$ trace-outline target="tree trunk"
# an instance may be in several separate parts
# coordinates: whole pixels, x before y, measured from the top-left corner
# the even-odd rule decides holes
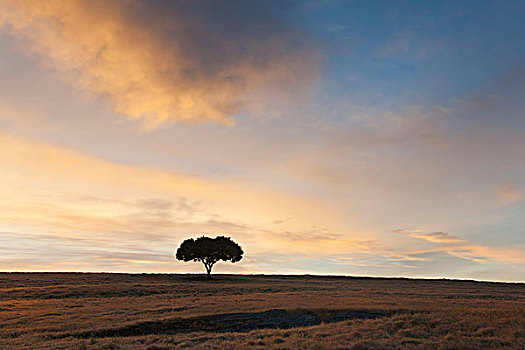
[[[213,265],[214,264],[208,263],[203,262],[204,265],[207,273],[207,280],[211,280],[212,279],[211,276],[211,272]]]

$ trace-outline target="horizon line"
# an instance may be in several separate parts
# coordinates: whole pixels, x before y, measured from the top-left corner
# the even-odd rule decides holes
[[[442,281],[474,282],[479,283],[491,283],[514,284],[525,284],[525,280],[521,281],[501,280],[482,280],[467,278],[435,277],[416,277],[394,276],[376,276],[333,274],[326,274],[328,275],[307,273],[303,274],[285,274],[273,273],[269,274],[261,273],[214,273],[213,276],[241,276],[254,277],[258,276],[269,277],[275,276],[280,277],[303,277],[338,278],[361,279],[388,279],[411,280]],[[84,271],[0,271],[0,274],[105,274],[128,275],[206,275],[206,273],[196,273],[187,272],[183,273],[179,272],[116,272],[106,271],[102,272]]]

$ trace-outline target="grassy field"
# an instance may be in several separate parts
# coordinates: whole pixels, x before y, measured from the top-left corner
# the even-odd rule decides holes
[[[205,281],[202,275],[27,273],[2,273],[0,277],[0,349],[176,349],[189,348],[238,349],[262,348],[285,349],[293,348],[312,349],[395,349],[399,348],[466,349],[525,349],[525,284],[511,284],[465,281],[390,279],[301,276],[266,276],[216,275],[214,281]]]

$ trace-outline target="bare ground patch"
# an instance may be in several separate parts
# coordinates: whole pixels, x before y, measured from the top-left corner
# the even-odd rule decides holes
[[[290,312],[283,309],[274,309],[261,312],[218,314],[187,318],[174,318],[155,321],[139,322],[120,327],[69,333],[58,335],[57,339],[71,336],[83,338],[124,337],[149,335],[186,333],[199,331],[212,332],[248,332],[258,329],[286,329],[318,325],[322,323],[330,323],[353,319],[373,319],[381,317],[391,316],[392,312],[357,310],[298,310]]]

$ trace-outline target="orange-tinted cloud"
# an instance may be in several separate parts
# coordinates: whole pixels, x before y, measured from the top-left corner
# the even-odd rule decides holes
[[[517,184],[510,183],[501,186],[497,188],[497,193],[499,196],[500,200],[504,203],[510,203],[515,202],[521,199],[523,196]]]
[[[433,252],[445,252],[451,255],[477,262],[484,263],[488,259],[496,260],[511,263],[525,264],[525,257],[522,249],[502,246],[488,246],[479,244],[466,240],[454,235],[450,235],[444,232],[431,232],[427,233],[420,230],[396,230],[396,232],[406,234],[413,238],[420,239],[437,245],[438,243],[439,247],[419,252],[412,253],[417,254]]]
[[[231,235],[255,258],[277,251],[293,260],[294,254],[315,253],[321,247],[326,255],[357,250],[363,247],[351,241],[358,235],[344,235],[343,225],[333,213],[330,204],[318,199],[314,201],[288,192],[257,188],[246,183],[185,175],[166,170],[115,163],[45,142],[31,140],[0,133],[0,212],[0,241],[3,267],[10,270],[49,269],[140,271],[141,267],[150,271],[188,271],[185,266],[174,265],[172,253],[184,238],[220,234]],[[289,218],[276,229],[272,223],[284,217]],[[28,254],[32,255],[33,267],[25,260]],[[99,258],[97,263],[88,261],[94,254]],[[251,266],[250,271],[261,271],[261,266]],[[189,270],[200,271],[201,267],[196,265]],[[247,268],[243,263],[234,269]],[[10,249],[14,245],[22,249],[16,250]],[[137,252],[149,254],[137,256]]]
[[[323,227],[317,230],[318,234],[327,236],[323,244],[330,245],[340,244],[342,240],[335,241],[329,238],[331,232],[337,232],[343,226],[331,210],[332,206],[319,200],[311,201],[305,197],[286,192],[255,188],[246,183],[184,175],[165,170],[120,164],[94,157],[47,143],[32,141],[0,133],[0,182],[4,185],[0,189],[0,222],[9,223],[7,229],[28,228],[29,232],[50,230],[65,237],[89,237],[104,240],[123,234],[129,239],[162,241],[165,237],[180,239],[188,235],[231,233],[253,246],[252,251],[277,246],[286,251],[300,244],[304,249],[318,247],[320,241],[310,232],[291,238],[292,232],[304,231],[304,227]],[[280,238],[267,232],[272,222],[284,217],[291,218],[279,226],[279,231],[287,231],[286,235]]]
[[[274,9],[264,4],[230,2],[219,5],[212,2],[150,2],[120,0],[108,1],[72,0],[68,1],[56,0],[45,1],[33,0],[0,0],[0,25],[8,26],[15,37],[24,39],[29,49],[39,55],[57,70],[71,73],[78,86],[98,96],[109,97],[115,111],[133,118],[142,118],[151,128],[165,121],[209,121],[229,124],[235,113],[246,111],[247,106],[261,103],[249,101],[257,93],[292,90],[312,84],[317,72],[318,54],[304,45],[294,31],[279,21]]]

